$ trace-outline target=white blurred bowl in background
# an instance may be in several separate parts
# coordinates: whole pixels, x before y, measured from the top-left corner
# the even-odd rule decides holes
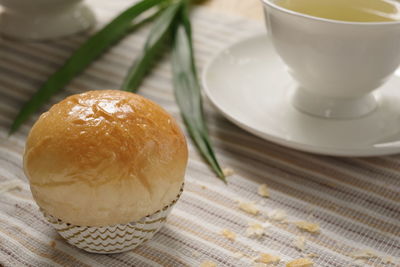
[[[0,15],[0,34],[13,38],[27,40],[41,40],[52,39],[68,35],[86,30],[94,24],[95,20],[93,12],[84,4],[82,0],[0,0],[0,4],[3,9]]]

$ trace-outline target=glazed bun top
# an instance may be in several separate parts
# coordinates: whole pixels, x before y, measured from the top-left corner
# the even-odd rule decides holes
[[[71,96],[55,105],[47,112],[42,114],[29,133],[24,154],[24,169],[30,183],[32,193],[38,205],[47,213],[68,223],[83,226],[105,226],[132,222],[154,213],[172,202],[177,196],[183,183],[188,154],[185,138],[174,119],[161,107],[148,99],[132,93],[112,90],[93,91]]]

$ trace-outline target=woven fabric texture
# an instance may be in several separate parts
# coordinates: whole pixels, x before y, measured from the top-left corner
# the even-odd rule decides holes
[[[184,192],[161,230],[149,241],[132,251],[113,255],[101,255],[86,253],[66,243],[43,217],[32,198],[27,181],[22,169],[22,157],[26,136],[39,112],[15,134],[8,138],[7,132],[12,120],[21,106],[58,66],[88,37],[87,33],[48,42],[24,43],[0,38],[0,265],[5,266],[197,266],[208,260],[220,266],[254,266],[261,252],[281,257],[276,266],[283,266],[292,259],[308,257],[314,262],[314,266],[400,266],[400,155],[370,158],[339,158],[307,154],[279,146],[256,137],[238,128],[225,119],[205,100],[205,111],[212,141],[223,166],[228,166],[234,170],[227,185],[220,182],[198,154],[192,142],[189,142],[190,156]],[[131,63],[142,47],[149,28],[143,28],[111,49],[51,100],[40,112],[69,95],[93,89],[117,89]],[[265,32],[262,23],[212,12],[198,7],[192,12],[197,63],[201,71],[205,63],[222,48],[245,37]],[[170,61],[170,56],[166,55],[146,79],[139,92],[163,106],[183,125],[173,94]],[[98,18],[98,28],[133,1],[121,0],[89,0]],[[258,223],[265,227],[265,234],[258,238],[245,235],[250,223]],[[299,220],[319,224],[320,233],[310,233],[295,226]],[[260,211],[256,216],[241,210],[238,201],[253,202]],[[266,199],[256,193],[260,184],[267,184],[270,196]],[[234,241],[227,239],[221,232],[227,229],[237,234]]]

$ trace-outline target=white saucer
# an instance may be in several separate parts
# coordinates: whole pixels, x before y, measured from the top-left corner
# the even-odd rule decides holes
[[[314,153],[339,156],[373,156],[400,153],[400,73],[393,77],[377,92],[378,108],[368,115],[358,119],[338,120],[318,118],[301,112],[291,105],[291,95],[296,84],[286,71],[286,67],[276,53],[269,38],[264,35],[244,40],[227,48],[217,55],[206,67],[203,74],[203,81],[205,92],[213,103],[227,118],[240,127],[262,138],[291,148]]]

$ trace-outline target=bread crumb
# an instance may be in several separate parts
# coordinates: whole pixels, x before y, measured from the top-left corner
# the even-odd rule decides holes
[[[244,211],[250,214],[255,215],[259,214],[259,209],[255,204],[254,202],[245,202],[239,201],[238,207],[243,211]]]
[[[286,267],[312,267],[314,263],[313,262],[313,261],[307,258],[300,258],[288,262],[287,264],[286,262]]]
[[[224,168],[222,170],[225,177],[231,176],[235,174],[234,170],[228,167]]]
[[[251,222],[250,221],[249,226],[246,230],[246,233],[245,233],[247,237],[254,237],[259,238],[263,235],[265,231],[265,227],[262,224]]]
[[[319,224],[315,223],[313,223],[305,221],[297,221],[299,222],[295,222],[295,224],[299,229],[312,233],[319,233],[320,231],[320,229]]]
[[[316,258],[320,256],[314,253],[310,253],[305,255],[307,258]]]
[[[221,232],[221,236],[222,235],[227,239],[233,241],[235,241],[236,237],[236,233],[233,232],[227,229],[223,229]]]
[[[56,242],[54,240],[50,242],[50,246],[53,248],[57,247],[56,246]]]
[[[355,251],[348,255],[355,259],[366,259],[375,258],[379,256],[376,253],[369,249],[365,249],[361,250]]]
[[[385,264],[390,264],[394,263],[393,258],[392,256],[386,256],[382,257],[382,262]]]
[[[293,244],[298,250],[303,251],[305,249],[306,237],[304,236],[301,236],[297,237],[295,241],[294,240]]]
[[[211,261],[205,261],[201,263],[200,266],[201,267],[217,267],[217,264]]]
[[[275,209],[268,213],[268,218],[274,221],[282,222],[282,221],[286,220],[287,216],[287,212],[281,209]]]
[[[257,257],[255,261],[260,263],[269,264],[276,263],[280,262],[280,257],[265,253],[260,253],[259,257],[258,258]]]
[[[239,259],[243,258],[244,257],[246,256],[244,254],[240,252],[235,252],[237,253],[234,253],[233,257]]]
[[[202,189],[204,190],[208,188],[206,186],[202,185],[201,188]]]
[[[258,188],[257,192],[260,196],[268,198],[269,196],[269,192],[268,188],[266,184],[261,184]]]

